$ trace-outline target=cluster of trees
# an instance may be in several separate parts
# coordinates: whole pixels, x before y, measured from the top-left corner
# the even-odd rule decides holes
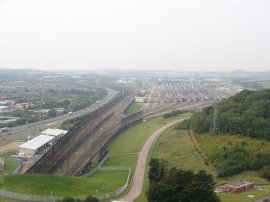
[[[99,202],[99,200],[97,198],[90,196],[84,199],[84,200],[72,198],[73,197],[67,197],[61,200],[56,201],[59,202]]]
[[[163,117],[163,118],[167,118],[179,115],[185,113],[185,111],[180,110],[176,110],[174,111],[173,111],[169,113],[164,114]]]
[[[265,167],[266,166],[270,166],[270,153],[257,153],[256,155],[252,155],[245,147],[244,145],[237,145],[230,148],[228,148],[225,146],[221,149],[217,151],[211,156],[211,160],[213,164],[217,170],[219,178],[220,177],[224,177],[229,176],[240,173],[244,171],[257,171]],[[261,176],[265,178],[267,178],[267,174],[265,171]]]
[[[270,180],[270,165],[266,166],[265,166],[260,169],[258,173],[259,176],[268,180],[269,182]]]
[[[230,134],[241,134],[249,137],[260,138],[270,140],[270,89],[260,91],[254,91],[244,90],[232,97],[226,100],[221,101],[217,106],[218,110],[218,116],[220,128],[220,132]],[[190,120],[185,121],[177,128],[181,129],[185,129],[189,128],[193,130],[198,133],[204,133],[208,132],[211,125],[213,114],[214,108],[215,107],[212,106],[205,108],[202,112],[194,113]]]
[[[172,168],[166,171],[166,166],[158,159],[151,159],[150,163],[149,178],[150,185],[148,190],[146,194],[148,202],[178,202],[182,201],[189,202],[198,202],[196,201],[205,202],[219,202],[220,200],[214,192],[214,186],[215,184],[212,176],[205,173],[205,171],[201,171],[198,173],[194,173],[191,171],[185,171],[180,169]]]

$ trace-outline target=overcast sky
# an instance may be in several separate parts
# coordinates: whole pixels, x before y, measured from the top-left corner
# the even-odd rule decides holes
[[[0,68],[34,68],[51,70],[56,69],[68,70],[81,69],[85,70],[102,69],[172,69],[181,71],[192,70],[230,70],[234,69],[253,70],[270,70],[270,0],[84,0],[41,0],[0,0]]]

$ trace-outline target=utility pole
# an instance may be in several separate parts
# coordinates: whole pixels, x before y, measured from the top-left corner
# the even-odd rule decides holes
[[[213,111],[213,116],[212,123],[210,129],[210,133],[215,134],[219,133],[220,131],[219,125],[218,114],[218,110],[217,103],[216,101],[213,107],[214,108]]]

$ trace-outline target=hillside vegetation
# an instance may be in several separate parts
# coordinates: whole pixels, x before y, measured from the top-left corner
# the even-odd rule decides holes
[[[222,148],[218,147],[212,140],[207,142],[208,146],[212,152],[207,152],[212,163],[216,169],[219,177],[224,177],[234,175],[246,171],[258,171],[260,176],[270,180],[270,173],[269,169],[270,163],[270,151],[265,149],[269,143],[266,140],[270,140],[270,89],[266,90],[260,91],[251,91],[245,90],[226,100],[224,100],[217,104],[219,121],[220,125],[219,130],[220,134],[216,135],[224,134],[239,135],[264,140],[259,142],[245,141],[237,142],[237,145],[229,141],[227,145],[221,144]],[[214,109],[214,106],[206,107],[202,112],[194,113],[191,118],[191,119],[184,122],[178,126],[178,129],[191,129],[200,135],[208,133],[211,126]]]
[[[218,116],[220,128],[220,133],[232,134],[234,135],[239,134],[250,137],[256,138],[260,138],[270,140],[270,89],[260,91],[254,91],[244,90],[228,99],[224,100],[217,104],[218,112]],[[179,128],[188,128],[193,130],[198,133],[204,133],[208,132],[212,122],[214,108],[215,107],[212,106],[205,108],[202,112],[194,113],[190,120],[184,122]]]

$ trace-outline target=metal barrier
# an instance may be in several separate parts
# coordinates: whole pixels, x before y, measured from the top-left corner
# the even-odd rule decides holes
[[[0,190],[0,197],[6,198],[14,200],[26,201],[35,202],[55,202],[64,198],[63,196],[52,196],[54,195],[48,196],[36,195],[24,194],[12,192],[1,189]],[[128,174],[128,175],[127,179],[124,185],[117,190],[116,191],[94,196],[100,200],[103,200],[112,198],[117,196],[124,192],[128,186],[129,180],[130,182],[131,172],[131,168],[127,167],[100,167],[99,170],[122,170],[130,172]],[[84,199],[81,197],[77,197],[82,199]]]
[[[4,190],[0,189],[0,196],[4,198],[8,198],[8,199],[24,201],[39,202],[54,202],[58,200],[60,200],[64,197],[49,196],[33,195],[32,195],[17,193]]]

